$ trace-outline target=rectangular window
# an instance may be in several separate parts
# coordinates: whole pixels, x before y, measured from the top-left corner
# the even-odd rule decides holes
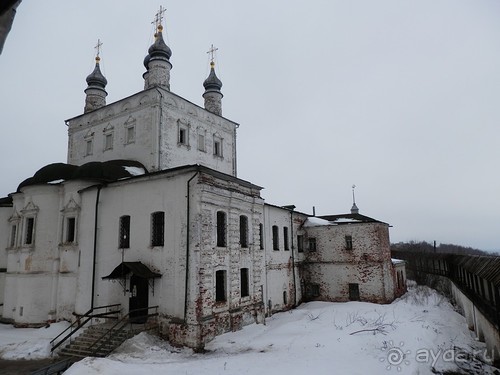
[[[226,245],[226,213],[218,210],[217,215],[217,246],[220,247],[225,247]]]
[[[226,300],[226,271],[224,270],[218,270],[220,271],[216,271],[216,302],[225,302]]]
[[[289,246],[288,231],[288,227],[284,227],[283,230],[284,248],[285,251],[289,250]]]
[[[214,155],[217,156],[222,157],[222,144],[220,140],[214,140]]]
[[[133,126],[131,126],[126,128],[126,142],[127,144],[134,143],[135,141],[135,127]]]
[[[352,301],[359,301],[360,299],[359,284],[357,283],[349,283],[349,299]]]
[[[151,246],[164,246],[164,226],[165,216],[164,212],[154,212],[152,215],[152,221]]]
[[[91,140],[87,140],[85,144],[86,145],[85,154],[87,156],[92,155],[93,147],[93,141]]]
[[[248,219],[246,216],[242,215],[240,217],[240,245],[243,249],[248,247]]]
[[[10,247],[12,248],[16,246],[17,227],[17,226],[15,224],[11,226],[11,235],[10,239],[9,246]]]
[[[198,150],[203,151],[205,151],[205,135],[203,134],[198,134]]]
[[[273,227],[272,225],[272,232],[273,246],[273,250],[279,250],[279,231],[278,226],[274,225]]]
[[[298,252],[301,253],[304,251],[304,236],[302,235],[297,235],[297,244]]]
[[[240,269],[240,291],[241,297],[245,297],[249,296],[249,275],[248,268],[244,268]]]
[[[107,134],[105,134],[105,137],[104,150],[109,150],[113,148],[113,134],[111,133]]]
[[[318,284],[308,284],[306,290],[307,296],[310,297],[319,297],[320,293],[320,288]]]
[[[34,218],[32,217],[28,218],[26,218],[25,225],[26,223],[25,239],[25,243],[26,245],[30,245],[33,244],[34,230]]]
[[[353,248],[352,240],[352,236],[348,235],[346,235],[345,238],[345,242],[346,250],[352,250]]]
[[[70,217],[66,219],[66,243],[74,243],[75,241],[76,227],[76,218],[74,217]]]
[[[308,250],[312,252],[316,251],[317,247],[316,238],[313,237],[309,237],[308,240]]]
[[[129,215],[125,215],[120,217],[119,226],[119,248],[123,248],[122,249],[131,247],[130,246],[130,217]]]
[[[180,128],[179,131],[179,138],[178,142],[181,144],[187,144],[187,138],[186,133],[187,133],[186,129],[182,128]]]
[[[263,228],[263,223],[259,224],[259,243],[261,251],[263,248],[264,250],[264,245]]]

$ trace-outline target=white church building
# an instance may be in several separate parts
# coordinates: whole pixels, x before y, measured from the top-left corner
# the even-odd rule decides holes
[[[293,206],[281,207],[266,203],[261,194],[261,187],[237,177],[236,142],[238,124],[222,116],[222,84],[216,75],[213,60],[209,76],[204,82],[204,108],[170,92],[171,51],[163,40],[161,23],[144,62],[144,90],[113,103],[106,104],[106,78],[101,74],[98,55],[94,71],[88,76],[84,113],[68,120],[68,162],[48,165],[21,183],[15,192],[0,200],[0,320],[20,326],[34,326],[60,320],[70,320],[96,306],[120,304],[123,314],[158,305],[158,321],[163,335],[173,343],[200,348],[216,335],[256,322],[260,323],[273,312],[289,309],[308,300],[339,301],[357,300],[388,303],[405,291],[404,265],[391,262],[388,224],[360,214],[355,204],[349,213],[319,217],[295,211]]]

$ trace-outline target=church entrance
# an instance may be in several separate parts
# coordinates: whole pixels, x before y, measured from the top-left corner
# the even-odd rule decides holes
[[[129,317],[136,323],[144,323],[147,318],[141,318],[141,316],[147,315],[148,299],[149,296],[148,279],[143,277],[132,274],[130,278],[130,287],[129,310]],[[136,311],[139,309],[144,309],[142,310]]]

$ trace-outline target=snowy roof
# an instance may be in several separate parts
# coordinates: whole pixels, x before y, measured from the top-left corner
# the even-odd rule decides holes
[[[328,215],[320,216],[320,218],[327,220],[332,223],[339,224],[365,223],[379,223],[388,224],[383,222],[382,222],[367,216],[356,213],[348,213],[350,214]]]
[[[391,257],[392,264],[398,264],[405,263],[405,261],[400,259],[392,258]]]
[[[131,160],[112,160],[103,162],[91,162],[78,166],[62,163],[56,163],[50,164],[40,169],[31,177],[23,181],[18,187],[18,191],[23,187],[31,185],[46,184],[57,184],[69,180],[79,179],[84,180],[96,180],[106,182],[110,182],[118,180],[148,173],[145,167],[139,162]]]
[[[303,227],[309,227],[322,226],[326,226],[335,225],[335,224],[330,222],[330,221],[316,217],[308,217],[303,224]]]

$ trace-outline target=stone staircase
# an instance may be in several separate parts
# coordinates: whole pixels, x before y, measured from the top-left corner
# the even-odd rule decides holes
[[[127,327],[127,329],[114,329],[110,331],[112,325],[106,324],[100,324],[91,326],[85,329],[80,335],[75,338],[58,352],[59,355],[65,357],[76,357],[81,358],[90,356],[99,357],[104,357],[108,355],[119,346],[127,339],[144,330],[142,327],[135,329]],[[97,341],[101,339],[98,343]]]

